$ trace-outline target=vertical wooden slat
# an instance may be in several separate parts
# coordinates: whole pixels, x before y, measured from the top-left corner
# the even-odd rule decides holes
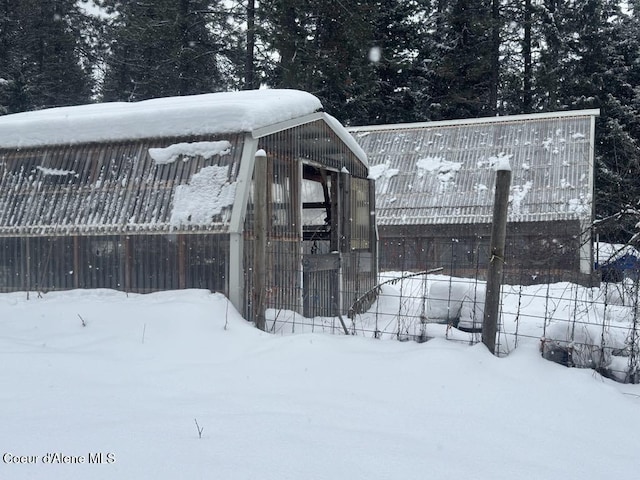
[[[254,224],[255,236],[254,245],[254,263],[253,267],[254,281],[254,297],[253,301],[254,309],[254,316],[256,327],[262,330],[266,327],[265,319],[267,284],[266,285],[267,238],[268,212],[267,207],[268,203],[268,195],[272,182],[268,180],[267,159],[266,155],[256,155],[254,177],[256,180],[254,190]]]

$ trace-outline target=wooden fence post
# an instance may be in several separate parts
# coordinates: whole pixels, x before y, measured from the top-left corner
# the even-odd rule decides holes
[[[253,262],[254,286],[253,296],[254,320],[257,328],[264,331],[266,327],[266,320],[265,316],[266,308],[266,250],[267,240],[266,236],[267,232],[267,188],[270,182],[267,176],[267,158],[265,150],[258,150],[255,155],[254,180],[254,197],[253,201],[254,211],[254,258]]]
[[[488,267],[485,304],[482,331],[482,341],[491,353],[495,354],[495,344],[499,314],[499,309],[505,248],[507,215],[511,177],[511,170],[507,156],[498,161],[495,167],[496,171],[496,183],[491,237],[490,244],[490,258]]]

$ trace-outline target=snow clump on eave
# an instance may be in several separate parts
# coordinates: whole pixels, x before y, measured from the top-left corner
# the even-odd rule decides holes
[[[200,156],[207,159],[217,155],[228,155],[232,146],[230,142],[226,141],[208,142],[197,142],[173,144],[167,147],[161,148],[149,148],[149,154],[156,165],[160,165],[173,163],[180,157],[191,157]]]

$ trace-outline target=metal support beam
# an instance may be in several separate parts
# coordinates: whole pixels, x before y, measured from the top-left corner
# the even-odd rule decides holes
[[[243,234],[245,217],[254,168],[255,155],[258,141],[252,138],[248,133],[245,137],[243,150],[236,188],[236,199],[229,226],[230,248],[228,297],[236,309],[245,316],[249,312],[245,312],[247,301],[244,290],[245,286],[244,277],[244,241]]]

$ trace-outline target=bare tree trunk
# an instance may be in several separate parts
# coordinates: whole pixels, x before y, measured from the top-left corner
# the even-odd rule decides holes
[[[558,74],[558,69],[560,50],[560,40],[556,23],[557,0],[546,0],[544,2],[548,15],[545,19],[547,26],[547,31],[545,38],[548,45],[549,57],[544,66],[547,79],[547,88],[548,98],[546,107],[550,110],[558,109],[558,89],[559,85]]]
[[[499,71],[500,35],[500,0],[492,0],[492,12],[491,16],[492,20],[491,73],[491,81],[489,99],[490,106],[489,110],[493,116],[497,113],[498,103]]]
[[[244,90],[250,90],[256,88],[254,77],[255,64],[254,63],[255,35],[255,0],[247,0],[247,7],[246,11],[247,15],[246,50],[245,63],[245,73]]]
[[[532,77],[533,73],[532,64],[532,40],[531,36],[532,24],[532,7],[531,0],[525,0],[524,5],[524,36],[522,45],[524,69],[523,76],[523,88],[522,103],[523,113],[530,113],[532,110]]]
[[[181,0],[179,4],[178,29],[180,36],[181,49],[180,54],[180,61],[179,61],[181,73],[179,80],[179,94],[184,95],[188,91],[192,78],[192,74],[188,60],[189,56],[189,22],[190,6],[188,0]]]

